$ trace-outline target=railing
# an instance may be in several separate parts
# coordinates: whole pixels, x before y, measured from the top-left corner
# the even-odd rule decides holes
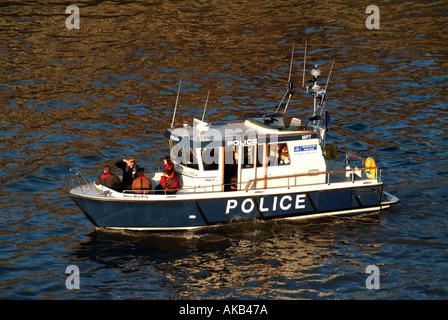
[[[362,161],[363,165],[365,163],[365,159],[353,154],[339,150],[337,150],[337,151],[345,154],[346,160],[346,166],[348,163],[349,157],[355,158],[356,159]]]
[[[165,189],[155,190],[156,189],[148,190],[123,190],[122,192],[123,194],[138,195],[174,195],[178,194],[197,193],[206,193],[217,192],[223,190],[223,187],[234,185],[232,184],[216,184],[214,185],[208,185],[194,186],[182,188],[176,192],[171,192]]]
[[[265,186],[269,180],[287,179],[287,183],[286,187],[288,188],[300,185],[303,185],[303,182],[297,184],[297,178],[322,175],[327,175],[326,184],[331,185],[331,176],[336,174],[351,173],[350,177],[345,176],[345,180],[336,182],[345,182],[350,181],[354,183],[358,172],[375,170],[375,176],[372,180],[376,179],[377,183],[381,181],[381,171],[379,167],[370,167],[356,168],[330,171],[319,172],[321,171],[271,177],[266,177],[251,179],[247,181],[244,191],[262,189],[268,189],[264,187],[256,188],[256,182],[265,182]],[[207,193],[225,190],[225,186],[234,186],[235,182],[234,183],[226,184],[205,185],[188,187],[180,189],[177,193],[171,193],[166,190],[136,190],[124,190],[122,194],[143,195],[161,194],[168,195],[194,193]],[[91,190],[92,183],[82,174],[78,168],[71,168],[70,173],[73,189],[75,186],[75,179],[81,189],[81,191],[84,195],[84,189]],[[365,159],[355,155],[345,152],[344,151],[346,158],[346,164],[348,164],[349,157],[362,161],[364,166]],[[291,179],[295,179],[293,183],[290,182]]]
[[[343,170],[330,171],[320,172],[313,172],[297,174],[272,177],[267,177],[252,179],[248,181],[244,190],[247,192],[250,189],[251,185],[257,182],[264,182],[269,180],[284,179],[288,179],[288,188],[292,186],[297,186],[297,178],[301,177],[312,176],[323,175],[327,175],[327,184],[330,185],[330,175],[334,174],[351,172],[351,182],[354,183],[355,177],[357,171],[376,170],[380,170],[379,167],[369,167],[367,168],[355,168]],[[290,179],[294,177],[294,184],[290,186]],[[380,180],[380,174],[376,175],[376,179],[379,183]]]
[[[376,170],[380,172],[380,167],[369,167],[367,168],[354,168],[350,169],[320,172],[313,172],[290,175],[271,177],[266,177],[248,180],[244,191],[246,192],[250,189],[254,190],[261,189],[267,189],[263,187],[257,188],[251,188],[251,185],[257,182],[263,182],[269,180],[284,179],[288,179],[287,188],[294,187],[294,186],[303,185],[303,183],[297,183],[297,178],[309,176],[327,175],[326,184],[331,185],[331,175],[342,173],[351,173],[351,177],[343,182],[351,181],[353,184],[355,181],[356,173],[361,171],[372,170]],[[216,185],[196,186],[182,188],[176,193],[170,195],[192,193],[208,193],[220,191],[227,186],[233,186],[236,184],[214,184]],[[169,195],[171,194],[165,190],[152,190],[148,191],[145,191],[145,195],[152,194],[162,194]],[[133,190],[124,190],[123,194],[132,194],[141,195],[143,194],[137,193]],[[376,181],[379,182],[380,180],[381,173],[376,175]],[[294,178],[294,184],[290,183],[290,178]],[[371,181],[375,179],[367,179]]]
[[[86,190],[90,190],[91,188],[91,183],[81,172],[78,168],[71,168],[70,171],[70,176],[72,184],[72,187],[75,188],[75,180],[80,187],[81,189],[81,191],[84,195],[84,187]]]
[[[309,176],[327,175],[327,184],[330,185],[332,180],[330,178],[332,174],[344,173],[351,172],[351,182],[354,183],[356,174],[356,172],[365,171],[373,172],[370,170],[374,170],[375,174],[374,180],[376,178],[378,183],[381,179],[381,169],[378,167],[371,167],[355,168],[357,167],[351,169],[319,172],[321,171],[289,175],[280,176],[272,177],[267,177],[252,179],[248,181],[244,190],[247,192],[251,187],[254,183],[256,187],[256,182],[265,182],[265,185],[268,180],[288,179],[287,187],[297,186],[297,178]],[[349,158],[353,158],[362,161],[362,165],[364,166],[366,160],[363,158],[358,156],[341,150],[337,150],[337,152],[344,153],[346,158],[346,167],[349,163]],[[294,184],[291,186],[290,182],[291,177],[294,179]]]

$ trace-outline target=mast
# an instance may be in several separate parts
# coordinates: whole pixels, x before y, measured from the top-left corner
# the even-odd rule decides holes
[[[182,82],[182,81],[181,79],[179,85],[177,95],[175,106],[175,107],[173,115],[172,122],[170,126],[172,129],[174,126],[174,122],[177,108],[179,96],[181,86]]]
[[[323,105],[324,100],[326,96],[327,88],[328,84],[333,68],[335,60],[334,58],[333,60],[329,74],[327,80],[324,91],[324,95],[321,100],[321,103],[319,104]]]
[[[294,47],[293,45],[292,49],[290,65],[289,72],[288,81],[287,90],[284,95],[282,99],[277,107],[275,111],[275,113],[277,113],[286,96],[289,94],[289,97],[284,110],[283,113],[284,115],[285,113],[287,108],[293,93],[293,84],[291,80],[292,69],[293,63]]]
[[[205,103],[202,119],[203,122],[204,120],[206,110],[209,97],[210,90],[208,90],[207,98]]]
[[[305,48],[304,59],[303,74],[302,89],[305,85],[305,73],[306,61],[307,45],[307,40],[306,38]]]

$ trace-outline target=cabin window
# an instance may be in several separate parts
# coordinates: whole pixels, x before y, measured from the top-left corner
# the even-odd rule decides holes
[[[175,149],[175,156],[180,160],[181,164],[181,165],[194,169],[198,170],[199,168],[197,156],[192,148],[184,145],[177,144],[176,146],[177,147],[172,149],[172,153]]]
[[[189,151],[188,161],[185,164],[187,167],[199,170],[198,160],[197,156],[194,150],[190,146]]]
[[[263,149],[260,145],[258,148],[258,157],[255,151],[256,147],[252,145],[250,146],[244,146],[243,149],[243,157],[242,168],[250,168],[254,167],[255,162],[257,165],[257,167],[262,167],[263,151]]]
[[[201,152],[202,157],[203,167],[205,171],[214,170],[218,170],[219,164],[219,148],[205,148],[207,149],[202,149]]]
[[[268,165],[271,166],[277,166],[288,165],[291,163],[290,160],[289,151],[286,143],[279,143],[277,144],[269,144],[269,161]]]

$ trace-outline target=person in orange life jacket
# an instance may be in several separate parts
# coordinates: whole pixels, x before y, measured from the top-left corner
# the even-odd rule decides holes
[[[135,193],[140,194],[149,194],[152,187],[151,185],[151,181],[147,178],[146,178],[144,174],[145,174],[144,168],[139,168],[137,171],[137,178],[133,180],[132,187]]]
[[[95,182],[96,184],[100,184],[107,187],[117,191],[120,191],[120,187],[121,183],[120,179],[112,173],[110,172],[112,168],[108,165],[106,165],[103,170],[103,174],[97,178]]]
[[[139,167],[135,162],[135,158],[129,157],[128,158],[121,160],[117,161],[115,164],[116,167],[123,170],[123,175],[121,187],[122,190],[127,190],[131,188],[133,180],[137,177],[136,174]]]

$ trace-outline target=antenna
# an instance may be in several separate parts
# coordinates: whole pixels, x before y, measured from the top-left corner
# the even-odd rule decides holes
[[[291,79],[291,75],[293,62],[294,49],[294,45],[293,44],[291,55],[290,67],[289,72],[288,83],[288,85]]]
[[[177,108],[179,95],[181,86],[182,80],[180,80],[179,87],[178,86],[178,91],[176,100],[174,112],[172,122],[170,127],[173,128],[174,124],[175,117]]]
[[[324,91],[324,95],[321,100],[320,105],[323,105],[323,101],[324,101],[326,96],[326,92],[328,84],[332,71],[334,65],[335,59],[333,59],[332,65],[328,76]]]
[[[325,88],[325,92],[327,88],[327,87],[330,77],[333,67],[335,60],[334,58],[332,64],[329,74],[329,76],[328,76]]]
[[[292,94],[293,85],[291,81],[292,68],[293,64],[294,46],[293,44],[291,55],[291,58],[289,72],[288,81],[288,85],[287,90],[284,95],[281,101],[277,107],[275,111],[276,114],[277,112],[285,98],[288,93],[289,93],[289,98],[287,103],[288,104]],[[287,105],[286,106],[285,110],[286,112]]]
[[[290,69],[289,74],[288,85],[288,89],[287,93],[289,93],[288,101],[287,102],[285,106],[285,108],[283,112],[283,116],[285,114],[292,96],[293,94],[293,83],[294,82],[290,81],[292,69],[293,63],[294,45],[292,51],[291,56]]]
[[[303,72],[303,76],[302,87],[306,86],[305,85],[305,75],[306,61],[307,45],[307,40],[306,38],[305,48],[304,61]]]
[[[208,101],[209,97],[210,90],[208,90],[207,98],[205,104],[204,110],[203,112],[202,121],[204,121],[205,114]]]
[[[289,103],[293,94],[293,83],[291,82],[289,82],[290,86],[289,84],[289,95],[287,103],[286,102],[285,108],[283,112],[283,114],[284,116],[289,105]]]

